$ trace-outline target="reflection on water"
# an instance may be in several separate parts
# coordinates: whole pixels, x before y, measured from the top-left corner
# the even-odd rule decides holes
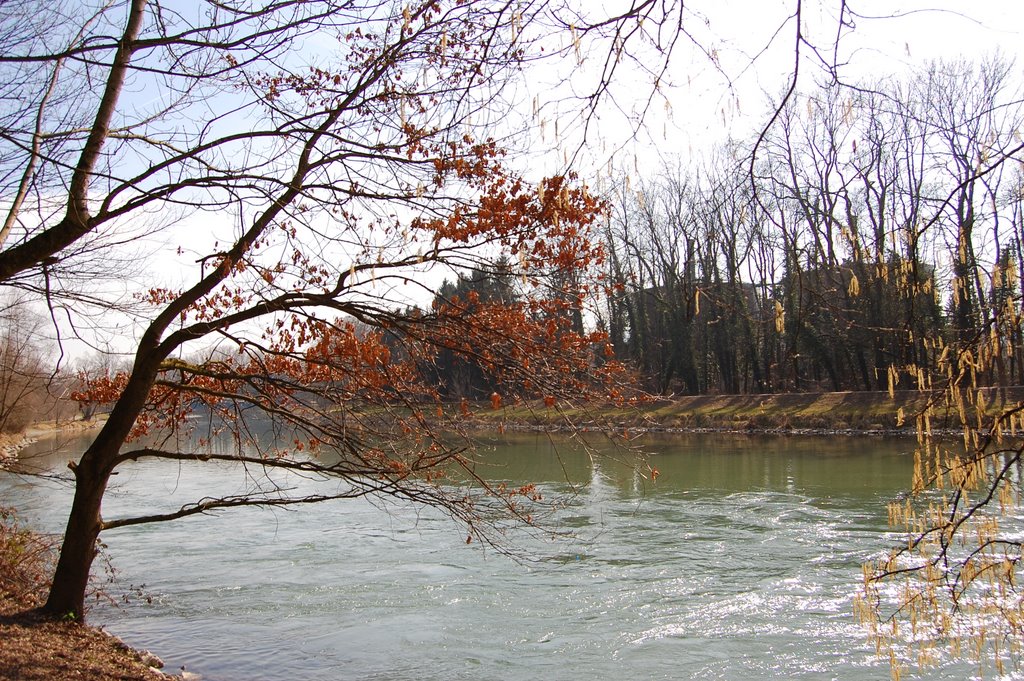
[[[887,679],[887,663],[875,659],[853,619],[851,602],[863,558],[889,545],[884,532],[885,504],[910,481],[912,443],[901,440],[780,438],[710,435],[645,440],[660,475],[653,482],[622,463],[633,455],[618,449],[599,457],[569,442],[538,435],[514,435],[484,446],[479,470],[492,479],[539,483],[548,495],[575,492],[556,520],[559,528],[575,532],[571,538],[509,537],[525,556],[519,562],[464,541],[465,532],[431,510],[358,501],[323,504],[297,512],[249,509],[155,525],[124,528],[104,536],[124,586],[144,584],[153,601],[116,609],[98,606],[92,617],[136,645],[158,651],[172,670],[184,665],[211,681],[271,679],[614,679]],[[107,517],[177,505],[217,490],[231,493],[256,483],[259,473],[222,465],[193,470],[154,461],[123,466],[103,511]],[[69,494],[60,484],[8,475],[0,479],[0,492],[42,527],[59,530]],[[947,663],[923,677],[962,679],[974,672],[970,667]],[[59,466],[70,454],[61,452],[36,459],[38,465]]]

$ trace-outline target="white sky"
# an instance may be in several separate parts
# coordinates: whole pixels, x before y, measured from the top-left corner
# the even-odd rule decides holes
[[[599,167],[609,160],[604,149],[616,150],[614,163],[623,163],[623,152],[639,154],[638,168],[646,166],[654,154],[696,155],[730,137],[746,139],[767,121],[769,97],[779,97],[792,77],[794,65],[794,21],[790,20],[796,1],[719,0],[699,4],[709,24],[691,23],[694,36],[719,58],[720,72],[695,48],[679,53],[669,75],[673,85],[664,92],[670,104],[668,113],[663,103],[651,109],[645,139],[619,150],[626,127],[622,121],[608,120],[600,132],[610,143],[593,148],[593,162]],[[839,44],[840,77],[848,82],[900,76],[933,59],[979,59],[998,50],[1015,60],[1018,71],[1024,76],[1024,3],[1013,0],[981,0],[971,3],[952,0],[847,0],[854,11],[871,18],[854,18],[854,28],[845,32]],[[838,0],[803,0],[804,33],[829,59],[838,27],[835,14]],[[808,89],[825,74],[805,44],[800,71],[801,87]]]
[[[648,114],[647,125],[636,142],[627,142],[629,128],[623,117],[637,113],[628,109],[647,86],[626,77],[615,86],[621,113],[602,112],[598,136],[583,160],[582,167],[634,166],[640,174],[657,172],[660,156],[693,157],[729,138],[747,139],[766,122],[768,96],[778,96],[792,76],[794,63],[794,23],[788,19],[797,0],[701,0],[702,15],[692,15],[688,29],[706,51],[715,53],[722,70],[716,69],[703,52],[682,42],[664,91],[668,104],[658,100]],[[948,0],[848,0],[855,11],[878,19],[859,18],[840,41],[839,60],[849,62],[839,73],[849,81],[898,75],[934,58],[980,58],[998,49],[1017,60],[1017,69],[1024,71],[1024,2],[980,0],[970,4]],[[193,277],[194,253],[176,254],[175,249],[153,243],[154,251],[161,251],[139,284],[177,287]],[[836,33],[835,0],[804,0],[804,29],[808,39],[830,53]],[[185,219],[174,227],[174,240],[186,245],[210,240],[209,214]],[[536,95],[547,102],[560,96],[549,84],[572,74],[570,63],[567,72],[533,80],[521,94],[528,108]],[[530,179],[562,170],[562,151],[530,156]],[[129,326],[114,326],[105,335],[128,350],[137,331]],[[810,88],[823,71],[813,67],[807,46],[801,69],[801,86]],[[542,148],[550,149],[556,138],[549,123]],[[67,348],[72,355],[91,354],[88,350],[71,343]]]

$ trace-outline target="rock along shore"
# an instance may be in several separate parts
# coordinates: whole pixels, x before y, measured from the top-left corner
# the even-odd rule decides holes
[[[103,425],[106,419],[105,415],[95,417],[89,420],[76,419],[38,422],[30,425],[21,432],[14,434],[0,434],[0,468],[10,464],[17,460],[18,454],[21,450],[41,440],[97,429]]]

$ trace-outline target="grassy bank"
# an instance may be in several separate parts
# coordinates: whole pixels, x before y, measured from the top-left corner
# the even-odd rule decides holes
[[[898,391],[892,396],[885,392],[846,392],[751,395],[708,395],[653,399],[623,406],[547,407],[538,403],[522,404],[496,410],[480,405],[474,414],[481,427],[560,428],[569,421],[594,428],[662,431],[738,431],[792,433],[842,433],[857,434],[914,432],[915,417],[933,402],[932,425],[934,429],[956,429],[958,421],[955,409],[943,403],[940,398],[916,391]],[[994,414],[1004,408],[1024,402],[1024,386],[984,390],[988,412]]]

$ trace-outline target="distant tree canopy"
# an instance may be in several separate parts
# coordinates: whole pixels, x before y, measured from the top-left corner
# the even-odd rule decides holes
[[[495,392],[507,393],[510,386],[503,386],[497,377],[489,371],[481,357],[473,353],[461,352],[455,347],[441,349],[424,368],[436,385],[440,395],[447,400],[483,400]],[[521,301],[520,295],[516,292],[508,262],[500,261],[493,268],[458,275],[454,281],[446,280],[435,295],[431,308],[435,310],[453,306],[460,306],[470,315],[479,311],[483,305],[512,305]]]
[[[977,378],[982,384],[1024,383],[1019,277],[1024,237],[1024,172],[1006,159],[1021,158],[1020,125],[1024,120],[1019,87],[1007,62],[997,57],[981,63],[935,62],[903,82],[824,87],[790,98],[780,110],[777,125],[749,144],[729,144],[697,168],[666,167],[660,175],[639,178],[622,175],[612,193],[612,214],[604,233],[609,291],[602,318],[619,354],[640,369],[648,389],[658,393],[720,393],[825,390],[879,390],[926,387],[943,373],[938,364],[944,349],[990,333],[1000,339],[998,350]]]
[[[29,425],[48,420],[63,421],[75,418],[79,407],[69,396],[77,386],[75,378],[66,372],[54,371],[51,354],[55,351],[48,322],[23,295],[0,296],[0,434],[19,434]]]

